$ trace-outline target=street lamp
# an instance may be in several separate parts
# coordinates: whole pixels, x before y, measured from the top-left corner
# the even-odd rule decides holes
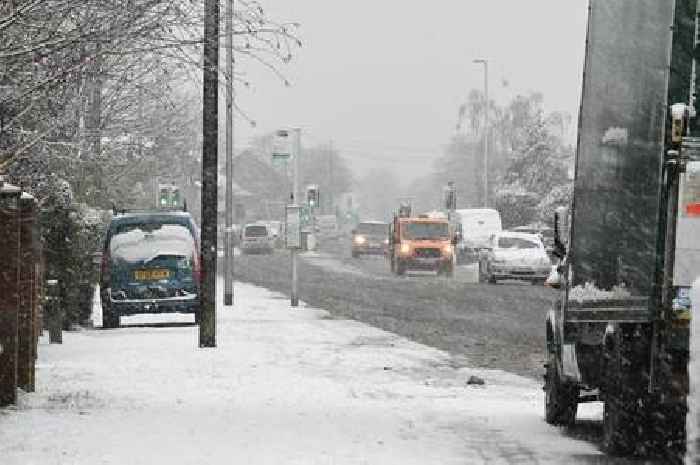
[[[488,82],[488,60],[484,59],[474,59],[472,63],[484,65],[484,112],[483,135],[484,140],[483,143],[483,147],[484,151],[483,156],[484,180],[484,192],[483,199],[484,207],[488,207],[488,136],[489,114]]]

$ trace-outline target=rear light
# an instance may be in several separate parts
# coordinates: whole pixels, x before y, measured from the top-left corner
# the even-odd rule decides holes
[[[104,250],[101,261],[101,280],[104,281],[110,279],[110,256],[109,250]]]
[[[201,286],[203,278],[203,274],[201,265],[202,261],[201,257],[199,254],[199,248],[193,253],[193,270],[192,272],[193,276],[193,280],[197,286]]]

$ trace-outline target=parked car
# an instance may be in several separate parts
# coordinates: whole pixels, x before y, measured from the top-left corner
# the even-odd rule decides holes
[[[389,224],[377,221],[360,222],[357,227],[352,230],[351,254],[354,259],[361,255],[368,254],[387,254],[389,245]]]
[[[529,281],[533,284],[544,284],[551,270],[551,263],[539,235],[507,231],[492,235],[488,244],[487,253],[481,258],[479,268],[480,280],[495,283],[502,279],[512,279]]]
[[[169,211],[120,212],[114,215],[107,229],[101,260],[100,289],[104,328],[119,328],[121,316],[145,313],[167,313],[172,312],[191,313],[195,315],[195,321],[199,321],[200,264],[199,247],[199,231],[191,215],[187,212]]]
[[[457,259],[458,264],[479,260],[480,250],[487,248],[491,236],[502,231],[502,226],[500,214],[497,210],[480,208],[478,209],[460,209],[456,210],[459,219],[458,232],[459,240],[456,245]]]
[[[545,249],[550,257],[554,246],[554,230],[550,227],[546,225],[541,225],[531,224],[533,225],[520,226],[513,228],[512,227],[512,231],[539,235],[544,245]]]
[[[274,239],[270,233],[269,227],[266,224],[255,223],[245,225],[241,233],[240,248],[242,252],[246,254],[257,253],[272,253],[274,249]]]

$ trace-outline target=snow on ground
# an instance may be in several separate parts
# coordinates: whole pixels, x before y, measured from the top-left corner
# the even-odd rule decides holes
[[[313,251],[301,253],[300,257],[307,262],[315,266],[329,271],[359,275],[370,275],[368,271],[357,266],[345,263],[339,257],[329,253]],[[478,263],[459,265],[455,270],[455,277],[460,281],[471,283],[478,283]],[[410,270],[406,272],[408,276],[423,276],[427,275],[434,276],[436,272],[428,271],[429,272]],[[357,260],[378,260],[385,263],[386,258],[382,256],[368,256]],[[384,279],[385,277],[373,275],[374,279]]]
[[[351,265],[343,263],[340,258],[327,253],[314,251],[308,251],[300,254],[300,257],[304,260],[313,265],[331,271],[359,275],[368,275],[365,271]]]
[[[542,420],[542,394],[540,385],[528,379],[497,371],[453,369],[449,355],[358,322],[332,319],[322,310],[306,307],[291,309],[286,298],[257,287],[236,283],[234,308],[218,307],[218,346],[214,349],[197,349],[197,326],[138,327],[65,333],[63,345],[49,345],[43,337],[39,352],[37,393],[23,395],[18,408],[0,411],[0,461],[2,465],[105,464],[275,464],[410,464],[601,463],[602,456],[591,444],[568,438]],[[473,373],[486,379],[483,386],[465,385]],[[161,315],[149,321],[173,321],[173,315]]]

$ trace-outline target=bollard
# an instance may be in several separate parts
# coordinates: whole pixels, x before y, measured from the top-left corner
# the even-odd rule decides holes
[[[52,279],[47,281],[46,309],[46,313],[49,332],[49,342],[51,343],[62,344],[62,338],[63,316],[62,307],[59,296],[58,280]]]

